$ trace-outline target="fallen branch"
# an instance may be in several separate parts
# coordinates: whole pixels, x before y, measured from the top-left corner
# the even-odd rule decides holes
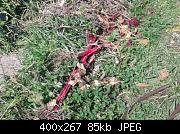
[[[154,95],[158,93],[163,91],[168,88],[171,87],[169,84],[165,84],[167,85],[164,85],[153,90],[147,93],[140,97],[129,107],[128,107],[122,116],[122,119],[125,119],[123,120],[128,119],[128,115],[132,110],[136,104],[143,101],[148,99]]]
[[[173,120],[178,113],[180,113],[180,103],[178,104],[177,105],[175,109],[171,114],[168,119],[169,120]]]

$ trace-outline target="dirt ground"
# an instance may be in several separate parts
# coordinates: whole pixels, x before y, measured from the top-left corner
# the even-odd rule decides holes
[[[0,81],[3,81],[6,76],[14,77],[12,76],[16,75],[17,71],[21,68],[21,63],[19,57],[16,53],[12,53],[8,55],[0,55]]]

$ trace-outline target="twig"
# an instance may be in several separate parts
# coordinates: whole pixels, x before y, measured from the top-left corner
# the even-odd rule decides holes
[[[131,106],[127,108],[125,112],[122,116],[122,119],[128,119],[128,115],[132,110],[136,104],[143,101],[148,99],[152,96],[160,92],[161,92],[166,89],[172,86],[168,85],[170,84],[165,84],[167,85],[164,85],[153,90],[145,94],[137,99]]]
[[[170,87],[170,85],[168,84],[166,85],[164,85],[158,88],[153,90],[148,93],[146,93],[146,94],[142,96],[137,99],[136,103],[146,100],[152,96],[160,92],[161,92],[166,89]]]
[[[180,103],[178,104],[177,105],[175,109],[171,114],[168,119],[169,120],[173,120],[178,113],[180,113]]]

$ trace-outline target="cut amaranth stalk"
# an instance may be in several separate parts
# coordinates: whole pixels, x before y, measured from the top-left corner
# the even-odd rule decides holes
[[[93,55],[97,52],[103,48],[110,46],[111,46],[111,44],[107,45],[108,44],[104,44],[98,45],[96,39],[97,41],[97,37],[93,34],[89,32],[88,31],[87,37],[90,43],[87,46],[86,50],[82,51],[84,52],[79,53],[78,58],[80,63],[82,63],[86,69],[87,70],[88,70],[94,61],[94,59]],[[60,91],[59,94],[56,99],[56,103],[54,107],[53,106],[53,111],[56,112],[58,111],[59,107],[59,103],[63,102],[61,101],[63,100],[70,89],[72,85],[69,82],[74,79],[75,76],[78,72],[79,74],[80,68],[79,69],[77,65],[73,70],[67,81],[63,87]]]

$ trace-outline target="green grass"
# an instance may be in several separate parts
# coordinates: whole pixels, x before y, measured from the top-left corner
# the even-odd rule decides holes
[[[179,61],[180,55],[166,48],[166,42],[167,38],[166,34],[162,34],[165,29],[176,24],[176,17],[178,14],[178,10],[175,6],[175,0],[168,0],[165,4],[165,0],[142,0],[132,1],[131,10],[130,9],[131,16],[144,17],[144,20],[139,27],[139,30],[143,37],[149,38],[150,42],[148,45],[141,45],[136,42],[136,38],[133,39],[134,43],[131,47],[126,47],[125,44],[118,44],[120,45],[119,49],[125,57],[120,66],[115,64],[115,60],[110,54],[108,50],[106,50],[96,55],[96,60],[95,65],[100,65],[100,72],[95,76],[91,76],[91,79],[97,79],[101,76],[103,71],[108,76],[116,77],[124,82],[116,86],[105,85],[99,87],[92,85],[88,89],[80,90],[78,86],[74,86],[70,91],[60,107],[66,119],[120,119],[125,111],[127,101],[131,104],[136,100],[138,96],[142,95],[146,92],[161,85],[169,83],[173,86],[165,93],[169,96],[161,98],[160,94],[156,95],[157,98],[147,100],[137,104],[129,115],[129,119],[166,119],[169,115],[169,109],[171,112],[174,108],[175,104],[180,102],[179,92],[180,86],[173,83],[179,79]],[[26,31],[17,42],[17,45],[22,46],[23,64],[23,69],[19,71],[18,76],[13,80],[9,79],[6,83],[6,89],[0,93],[0,97],[5,103],[0,104],[0,119],[27,119],[35,116],[34,113],[30,113],[29,110],[41,107],[45,103],[56,97],[56,95],[78,60],[67,58],[54,69],[52,65],[52,57],[57,50],[70,51],[76,51],[83,50],[82,46],[85,46],[85,30],[90,28],[95,29],[89,20],[80,16],[75,16],[73,17],[63,17],[50,18],[44,25],[34,24],[29,26]],[[158,72],[166,67],[170,72],[169,78],[158,83],[156,79]],[[135,84],[142,82],[148,83],[151,86],[145,90],[139,89]],[[154,7],[155,13],[152,17],[146,14],[148,7]],[[116,97],[122,92],[126,92],[129,99],[122,97]],[[57,29],[61,24],[69,26],[69,28],[61,29]],[[134,67],[130,67],[133,62]]]

